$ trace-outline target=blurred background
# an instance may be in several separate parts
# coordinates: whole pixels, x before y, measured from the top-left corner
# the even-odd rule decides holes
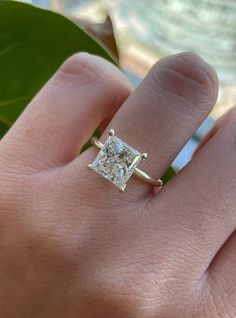
[[[217,104],[212,114],[189,142],[175,161],[174,164],[178,169],[187,163],[202,136],[212,127],[215,119],[224,113],[235,104],[236,98],[236,0],[200,0],[196,1],[190,0],[129,0],[27,0],[27,2],[59,12],[78,23],[101,40],[118,59],[120,65],[132,82],[136,86],[156,61],[164,56],[184,51],[193,51],[197,53],[214,66],[218,73],[220,81],[220,92]]]

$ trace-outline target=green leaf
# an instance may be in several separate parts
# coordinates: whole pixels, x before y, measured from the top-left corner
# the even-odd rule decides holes
[[[95,54],[114,62],[114,58],[105,50],[101,44],[72,22],[63,16],[53,12],[15,1],[0,0],[0,137],[4,135],[7,130],[13,124],[25,107],[39,90],[53,74],[63,62],[68,57],[77,52],[84,51]],[[170,167],[162,178],[164,184],[172,178],[176,173],[174,169]],[[84,150],[92,145],[88,142],[83,149]],[[95,131],[95,135],[100,135],[99,131]]]
[[[164,185],[169,181],[175,176],[177,172],[176,171],[173,167],[169,167],[168,169],[162,177],[161,180],[163,181],[163,185]]]
[[[68,57],[77,52],[84,51],[98,55],[114,62],[113,58],[107,53],[103,47],[84,31],[68,19],[56,13],[19,2],[2,0],[0,2],[0,137],[5,133],[8,128],[16,119],[33,97],[58,68]]]

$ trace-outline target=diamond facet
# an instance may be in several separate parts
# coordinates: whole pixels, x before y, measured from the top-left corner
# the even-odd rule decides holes
[[[101,149],[98,155],[94,161],[90,166],[90,168],[114,184],[122,190],[124,190],[126,183],[129,179],[133,173],[135,169],[143,159],[142,153],[139,152],[130,146],[114,135],[110,135],[105,143]]]

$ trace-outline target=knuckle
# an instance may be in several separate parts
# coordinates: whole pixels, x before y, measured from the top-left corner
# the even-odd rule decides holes
[[[90,69],[91,65],[91,62],[95,57],[87,53],[80,52],[80,53],[73,54],[73,55],[66,59],[66,60],[62,65],[60,69],[66,73],[73,74],[77,74],[78,69],[80,72],[80,67],[83,66],[86,68]],[[79,66],[79,70],[78,68]]]
[[[203,60],[195,54],[186,52],[173,56],[168,57],[161,60],[152,68],[151,73],[152,81],[156,86],[156,81],[168,99],[181,105],[181,107],[195,108],[205,113],[209,113],[213,107],[217,98],[218,88],[218,82],[216,73],[211,66],[210,66]]]
[[[78,53],[69,57],[61,66],[58,73],[63,76],[73,76],[71,77],[77,76],[81,78],[82,77],[89,77],[90,80],[94,78],[95,79],[102,77],[102,73],[98,71],[99,67],[99,64],[94,61],[100,58],[96,57],[87,53]]]
[[[104,59],[98,56],[82,52],[73,55],[66,60],[62,65],[56,75],[57,79],[64,81],[69,79],[70,80],[77,84],[81,84],[94,87],[93,89],[99,88],[103,88],[104,93],[110,93],[116,96],[123,100],[128,97],[132,90],[132,86],[131,85],[124,75],[120,72],[116,66]]]

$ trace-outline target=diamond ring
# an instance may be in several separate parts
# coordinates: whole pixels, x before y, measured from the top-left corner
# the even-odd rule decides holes
[[[151,178],[147,173],[137,168],[141,161],[147,159],[147,153],[141,153],[117,137],[116,137],[113,128],[109,132],[109,136],[107,140],[103,145],[95,136],[91,140],[92,144],[100,149],[99,153],[95,159],[93,163],[88,165],[88,169],[94,171],[118,187],[122,191],[124,191],[126,187],[126,183],[133,174],[152,185],[160,187],[162,186],[162,181],[158,179]]]

